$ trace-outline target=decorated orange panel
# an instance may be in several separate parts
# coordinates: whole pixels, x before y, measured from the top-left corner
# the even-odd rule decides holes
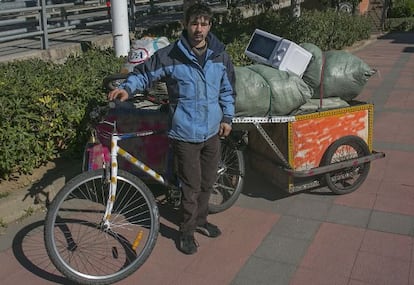
[[[337,113],[334,111],[322,112],[317,115],[309,116],[304,115],[297,117],[297,121],[291,123],[290,130],[290,137],[291,139],[289,149],[290,149],[289,162],[296,171],[314,168],[319,166],[324,153],[331,144],[342,137],[352,135],[360,137],[370,146],[370,124],[369,109],[353,108],[346,108],[348,111],[341,111]]]

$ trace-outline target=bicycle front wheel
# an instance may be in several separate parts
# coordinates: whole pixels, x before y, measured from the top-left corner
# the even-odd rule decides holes
[[[117,191],[114,202],[112,213],[109,219],[109,225],[102,222],[108,200],[109,184],[103,168],[78,175],[68,182],[56,196],[51,203],[46,216],[44,232],[45,245],[49,257],[58,270],[69,279],[80,284],[111,284],[127,277],[140,267],[149,256],[155,245],[159,229],[159,213],[154,197],[146,185],[138,178],[127,172],[119,170],[117,180]]]

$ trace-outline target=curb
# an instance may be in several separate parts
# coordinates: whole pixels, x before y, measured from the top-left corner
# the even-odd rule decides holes
[[[26,51],[21,52],[7,55],[0,56],[0,61],[5,63],[9,62],[25,60],[34,59],[39,59],[58,63],[62,63],[71,55],[76,55],[80,54],[89,47],[97,47],[103,49],[109,48],[113,46],[113,38],[112,34],[101,35],[95,36],[91,39],[77,40],[77,42],[58,44],[49,48],[48,50],[43,50],[39,49]]]
[[[39,179],[30,180],[30,178],[26,178],[24,182],[27,185],[17,189],[10,191],[8,196],[0,199],[0,229],[6,225],[29,216],[38,211],[45,210],[47,204],[65,184],[69,180],[76,175],[80,173],[80,162],[68,160],[59,159],[53,162],[49,162],[47,165],[37,169]]]
[[[343,50],[350,52],[352,52],[351,53],[359,50],[376,41],[381,35],[382,34],[374,34],[369,37],[369,39],[364,40],[356,42],[352,46],[344,48]]]

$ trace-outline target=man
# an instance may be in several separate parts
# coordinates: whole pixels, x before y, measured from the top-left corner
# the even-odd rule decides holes
[[[194,238],[195,231],[213,238],[219,236],[221,232],[218,227],[207,221],[208,211],[208,203],[212,187],[216,179],[218,165],[220,158],[220,138],[229,135],[231,128],[231,121],[234,114],[234,68],[224,46],[210,31],[212,24],[212,11],[207,5],[197,3],[187,9],[184,21],[184,29],[180,38],[174,43],[158,51],[146,62],[137,66],[127,79],[118,89],[111,91],[108,95],[109,100],[119,99],[123,101],[130,97],[137,91],[142,91],[150,87],[153,82],[162,79],[166,81],[170,100],[170,128],[168,134],[173,148],[177,169],[177,174],[182,190],[182,221],[180,225],[180,236],[178,244],[179,249],[186,254],[194,254],[197,250],[197,244]]]

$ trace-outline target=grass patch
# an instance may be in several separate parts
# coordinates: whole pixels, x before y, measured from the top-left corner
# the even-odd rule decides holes
[[[24,214],[19,218],[20,221],[31,216],[32,216],[35,211],[35,209],[34,208],[30,206],[30,207],[24,210]]]
[[[0,219],[0,229],[3,228],[7,228],[7,224],[1,217]]]

